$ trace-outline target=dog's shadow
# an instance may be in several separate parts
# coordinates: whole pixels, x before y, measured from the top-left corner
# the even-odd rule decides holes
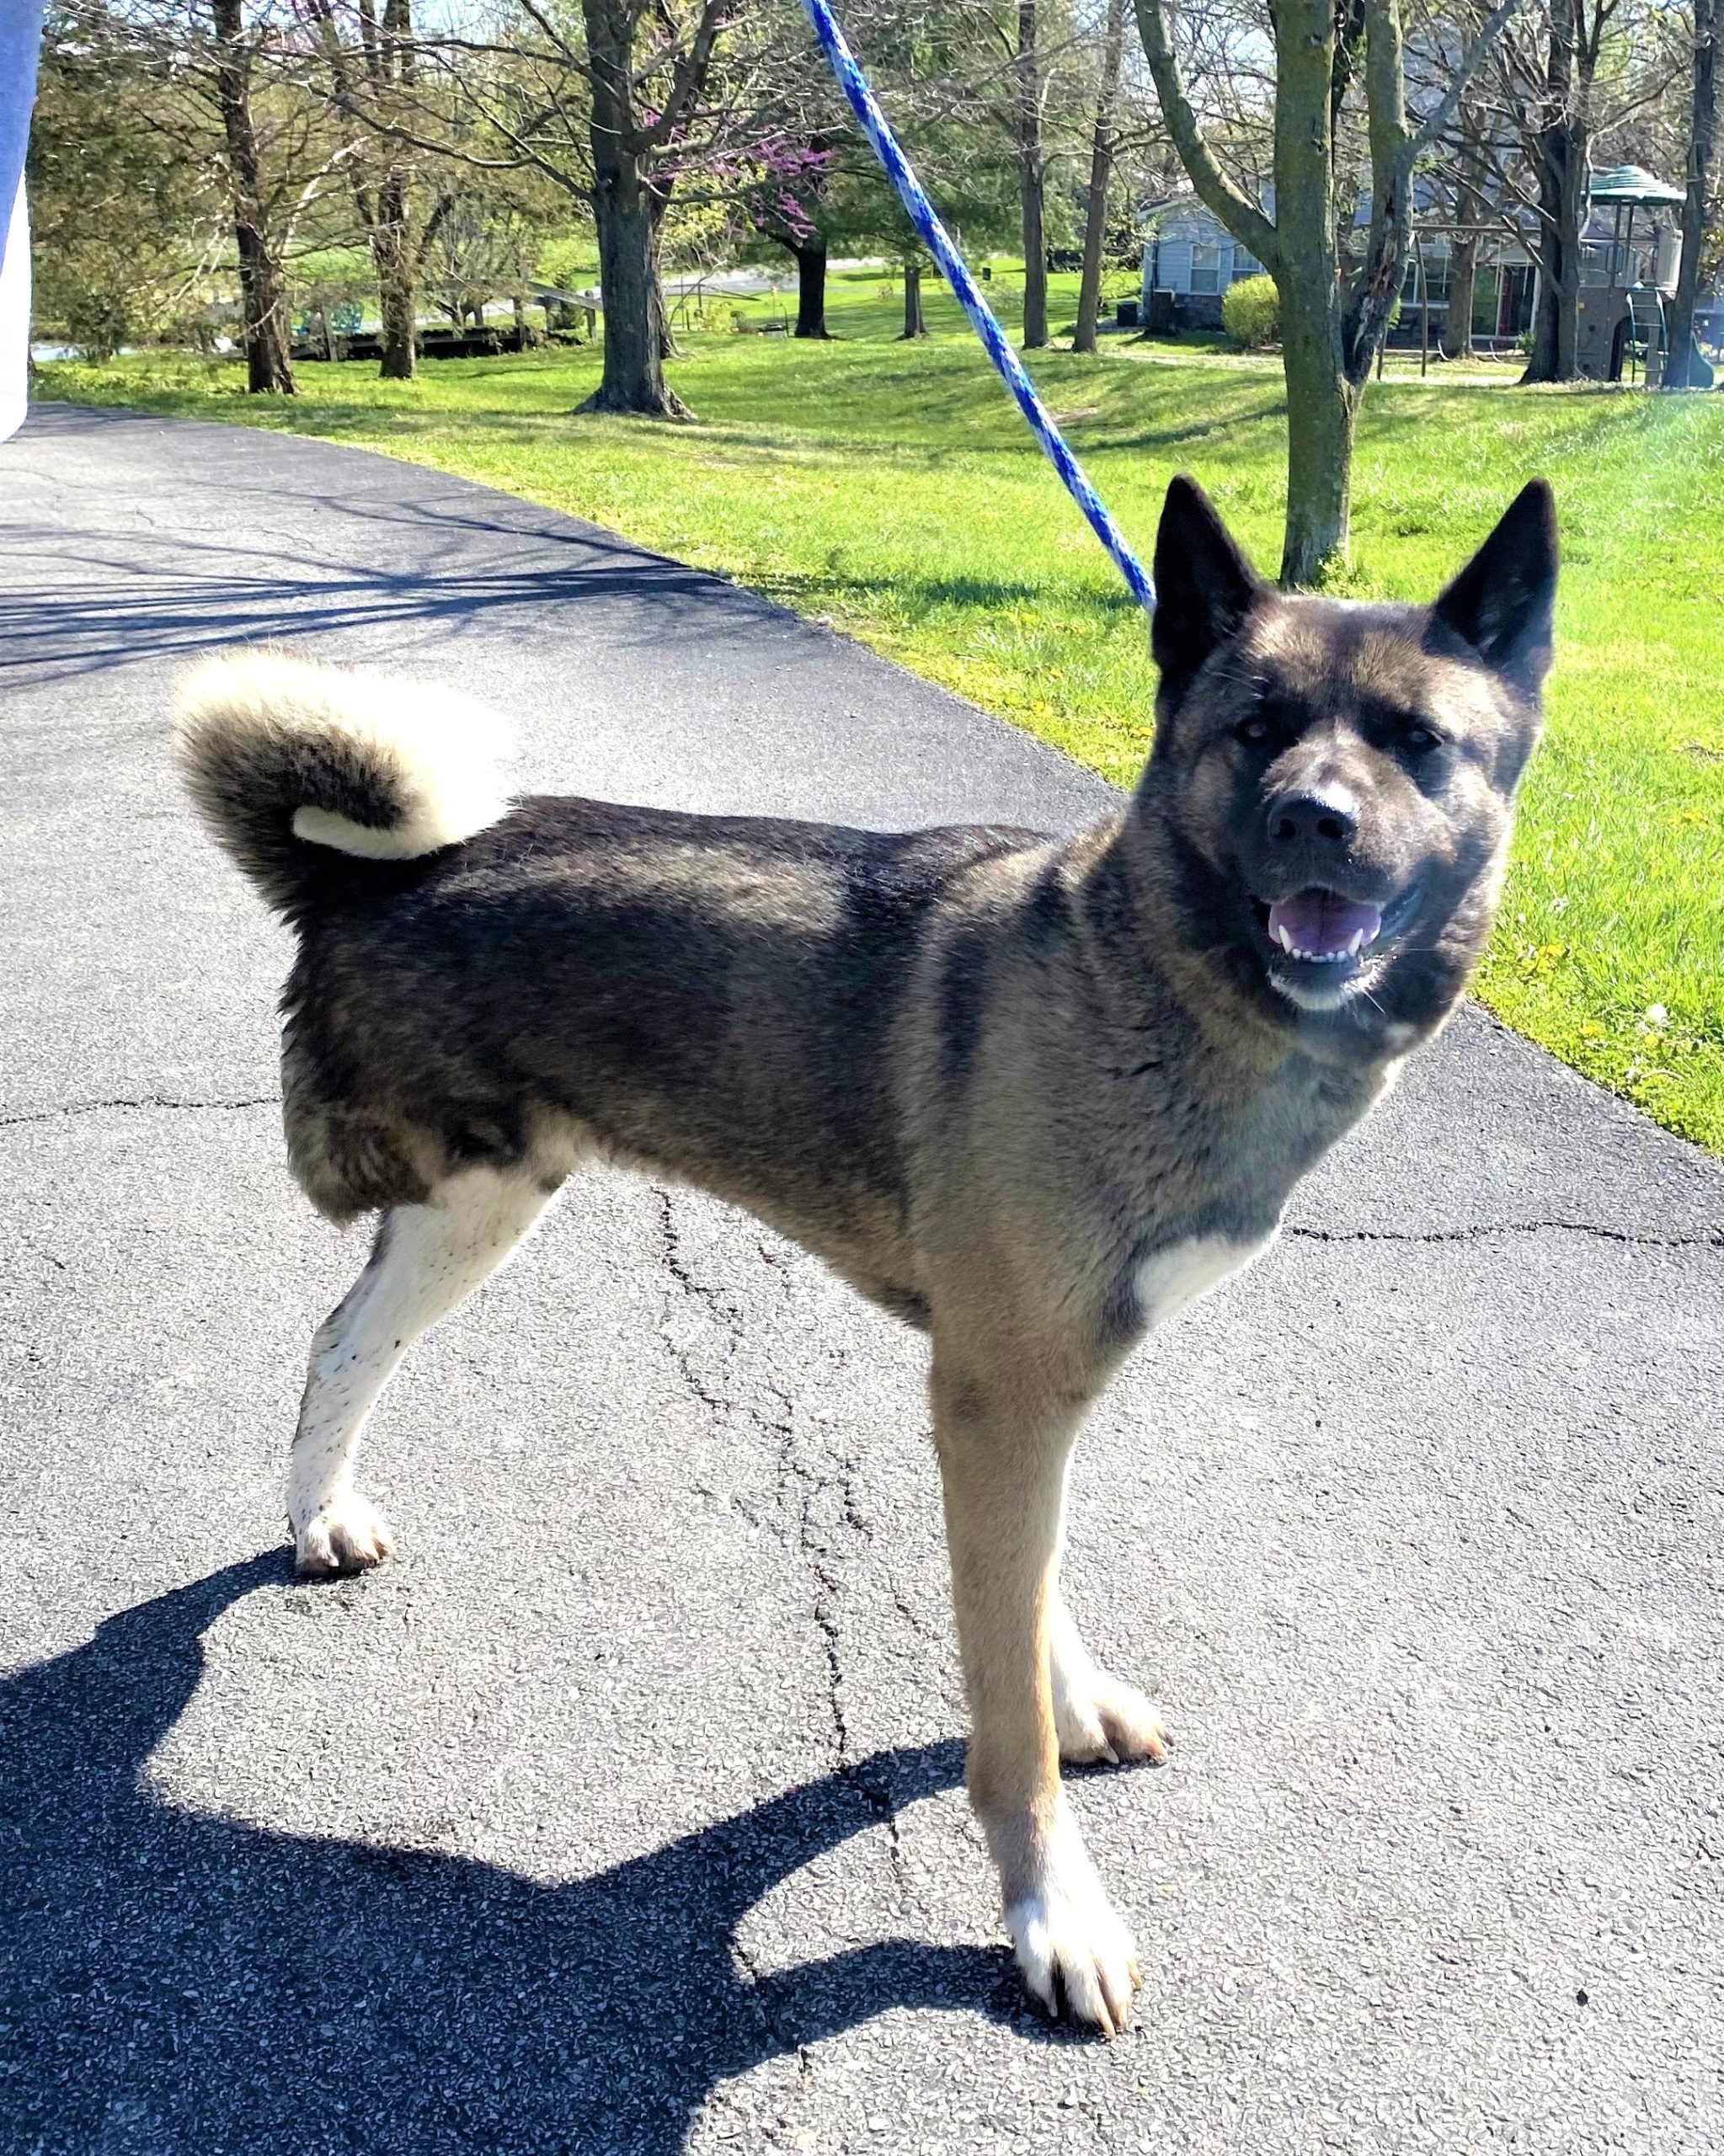
[[[584,1881],[548,1888],[467,1859],[293,1837],[187,1812],[152,1795],[140,1770],[189,1702],[202,1670],[201,1634],[243,1593],[288,1577],[285,1552],[236,1565],[108,1620],[88,1645],[22,1672],[0,1688],[0,2144],[9,2149],[270,2152],[298,2150],[673,2152],[716,2084],[896,2005],[961,2009],[1041,2028],[1024,2009],[1005,1952],[885,1943],[750,1983],[732,1945],[738,1922],[774,1884],[902,1803],[954,1785],[963,1766],[955,1742],[883,1753]]]

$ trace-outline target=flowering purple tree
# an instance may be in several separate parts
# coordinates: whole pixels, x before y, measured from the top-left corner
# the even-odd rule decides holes
[[[795,337],[825,340],[825,299],[829,240],[822,221],[839,152],[824,139],[789,138],[767,142],[755,156],[753,175],[741,187],[741,211],[753,232],[761,238],[787,251],[796,261],[799,285]]]

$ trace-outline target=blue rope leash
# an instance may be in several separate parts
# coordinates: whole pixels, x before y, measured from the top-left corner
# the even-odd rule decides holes
[[[1133,553],[1061,435],[914,173],[825,0],[803,0],[815,34],[849,104],[923,242],[927,246],[1050,462],[1145,612],[1152,612],[1156,601],[1153,581]]]

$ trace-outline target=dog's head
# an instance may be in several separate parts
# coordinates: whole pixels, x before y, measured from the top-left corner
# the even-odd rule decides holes
[[[1195,483],[1180,477],[1169,488],[1157,541],[1154,653],[1161,674],[1155,745],[1139,792],[1140,810],[1165,833],[1163,873],[1189,947],[1203,953],[1267,1017],[1337,1046],[1405,1041],[1437,1024],[1452,1006],[1488,936],[1504,866],[1514,792],[1541,725],[1540,690],[1551,659],[1556,546],[1552,495],[1542,480],[1526,486],[1473,559],[1428,607],[1287,597],[1258,578]]]

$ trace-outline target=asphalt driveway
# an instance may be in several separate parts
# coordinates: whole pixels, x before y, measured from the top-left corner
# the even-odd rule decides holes
[[[309,1215],[281,1161],[272,1011],[286,942],[181,807],[162,755],[168,680],[189,654],[264,635],[456,680],[519,714],[532,786],[897,825],[969,816],[1067,825],[1106,794],[1052,751],[755,597],[552,514],[404,463],[266,434],[48,406],[0,454],[0,2148],[20,2152],[837,2151],[1709,2151],[1724,2140],[1724,1171],[1472,1013],[1302,1194],[1280,1247],[1131,1365],[1083,1445],[1068,1579],[1097,1651],[1166,1698],[1179,1747],[1166,1769],[1082,1778],[1075,1802],[1145,1962],[1138,2030],[1109,2047],[1052,2032],[1021,2003],[960,1790],[962,1723],[915,1341],[744,1216],[621,1176],[584,1178],[526,1255],[419,1350],[380,1413],[362,1475],[400,1533],[400,1559],[364,1581],[302,1588],[288,1577],[279,1483],[309,1334],[364,1253]]]

